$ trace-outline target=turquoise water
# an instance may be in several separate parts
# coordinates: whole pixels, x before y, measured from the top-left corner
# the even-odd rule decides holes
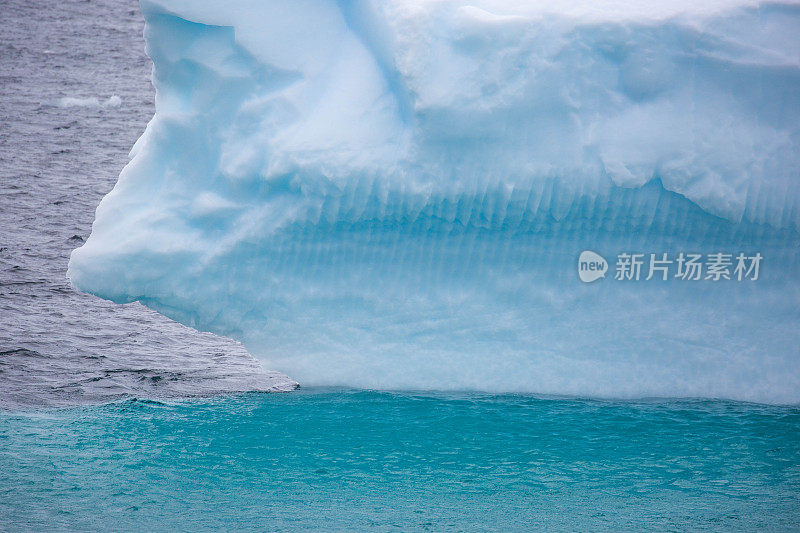
[[[170,530],[220,528],[240,530],[516,530],[521,529],[800,530],[800,408],[699,400],[603,401],[509,395],[402,393],[314,389],[282,394],[246,394],[168,403],[138,400],[72,408],[0,412],[0,529]]]

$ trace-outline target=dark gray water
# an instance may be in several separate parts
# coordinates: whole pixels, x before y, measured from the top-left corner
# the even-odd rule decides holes
[[[131,396],[152,398],[211,394],[230,391],[286,389],[294,384],[283,375],[264,371],[240,344],[179,325],[137,304],[120,306],[74,291],[65,276],[69,254],[89,235],[96,205],[113,186],[131,148],[154,111],[154,91],[150,82],[151,62],[144,52],[143,23],[136,0],[68,0],[60,2],[0,0],[0,213],[0,406],[55,405],[112,400]]]

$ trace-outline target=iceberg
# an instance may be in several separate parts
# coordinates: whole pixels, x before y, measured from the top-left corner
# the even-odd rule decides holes
[[[304,385],[338,385],[386,389],[465,389],[609,397],[717,397],[766,402],[800,402],[800,38],[800,6],[797,2],[577,0],[560,1],[462,0],[240,0],[224,4],[203,0],[142,0],[147,51],[153,62],[156,111],[113,190],[100,202],[89,240],[72,253],[67,274],[76,288],[119,303],[138,301],[182,323],[239,340],[268,367],[285,372]]]

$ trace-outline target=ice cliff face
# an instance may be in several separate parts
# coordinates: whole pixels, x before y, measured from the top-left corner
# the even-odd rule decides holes
[[[396,388],[468,388],[617,396],[718,396],[765,401],[800,401],[800,25],[800,5],[792,3],[719,2],[605,2],[417,1],[238,1],[230,5],[184,0],[142,0],[148,53],[153,59],[157,111],[112,192],[100,203],[90,239],[72,255],[68,273],[75,286],[121,303],[138,300],[183,323],[241,339],[252,353],[303,383]],[[613,279],[619,253],[654,253],[675,260],[681,252],[763,255],[759,280],[685,281],[670,270],[667,281],[652,279]],[[607,277],[585,285],[576,274],[581,251],[595,250],[609,261]]]

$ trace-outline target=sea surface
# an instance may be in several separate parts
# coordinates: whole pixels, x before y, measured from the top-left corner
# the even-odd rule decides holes
[[[237,343],[181,326],[137,304],[120,306],[74,291],[65,277],[68,254],[88,237],[96,205],[113,186],[130,149],[154,112],[149,60],[144,53],[141,16],[136,2],[116,0],[0,1],[0,531],[55,530],[253,530],[500,531],[523,530],[800,530],[800,407],[697,399],[602,400],[474,393],[392,392],[300,388],[284,375],[264,369]]]
[[[0,412],[0,530],[243,530],[504,531],[527,530],[787,531],[800,529],[800,412],[795,408],[695,400],[621,402],[518,396],[302,389],[286,394],[255,393],[171,402],[132,399],[97,405],[57,409]]]
[[[70,252],[88,237],[98,202],[112,188],[133,144],[154,113],[154,91],[150,82],[152,64],[144,52],[143,21],[136,2],[115,0],[88,1],[0,0],[0,275],[0,405],[68,405],[133,397],[159,398],[231,391],[291,388],[293,382],[280,374],[266,372],[238,343],[189,329],[137,304],[122,307],[73,290],[65,275]]]

